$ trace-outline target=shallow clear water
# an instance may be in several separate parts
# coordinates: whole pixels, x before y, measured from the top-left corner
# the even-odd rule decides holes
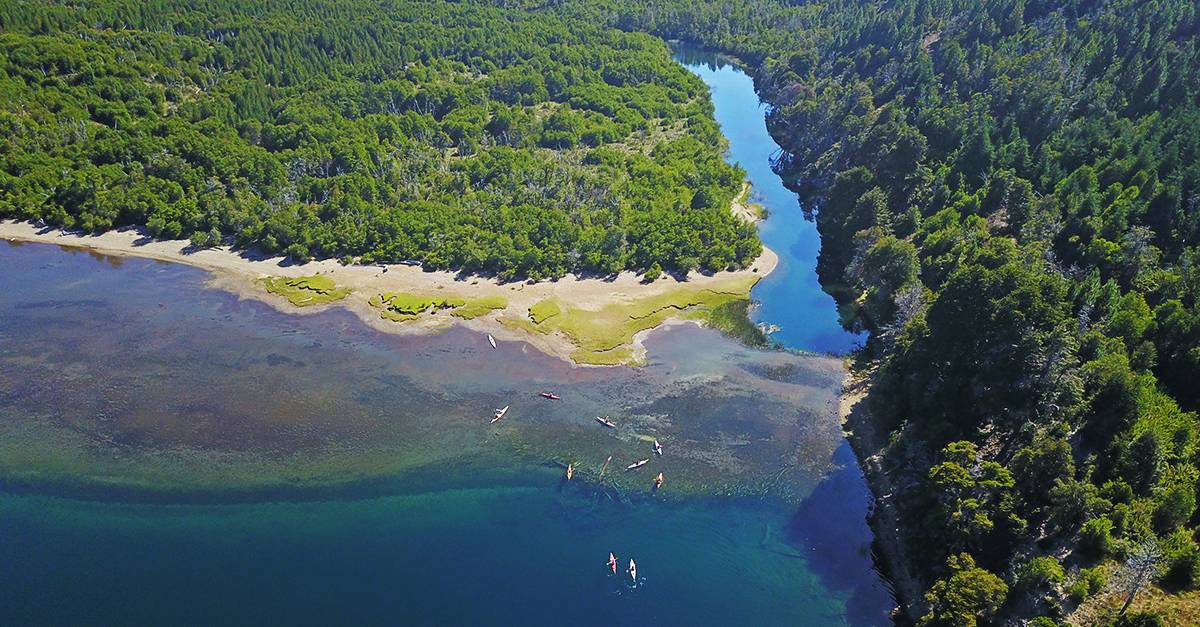
[[[750,350],[709,330],[683,325],[651,334],[646,368],[575,368],[515,341],[491,350],[479,334],[460,329],[418,338],[380,334],[341,309],[291,316],[207,287],[204,272],[176,265],[0,242],[0,539],[0,618],[6,623],[514,624],[886,624],[892,598],[871,565],[867,489],[837,424],[834,399],[841,372],[838,360]],[[728,91],[714,84],[719,116],[738,159],[755,177],[730,118],[762,116],[728,110]],[[603,564],[609,551],[639,560],[639,581],[610,575]],[[809,350],[841,350],[833,333],[816,333]],[[760,319],[771,321],[771,299],[790,296],[758,291]],[[493,428],[485,424],[493,406],[511,403],[510,415]],[[610,413],[621,427],[609,432],[592,419]],[[625,462],[652,456],[646,469],[624,473]],[[660,470],[668,477],[663,490],[654,492],[648,482]],[[602,489],[595,480],[608,455],[614,456]],[[577,466],[576,481],[563,482],[562,462]],[[541,388],[562,393],[561,403],[538,399]],[[648,454],[653,437],[667,448],[661,459]],[[769,226],[785,213],[773,206]]]

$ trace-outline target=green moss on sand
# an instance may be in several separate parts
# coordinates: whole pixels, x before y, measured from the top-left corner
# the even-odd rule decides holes
[[[571,357],[578,363],[604,365],[630,363],[633,359],[632,341],[635,334],[656,327],[671,317],[709,321],[722,321],[732,313],[724,309],[731,303],[748,300],[750,290],[759,277],[747,277],[732,280],[715,288],[697,288],[685,285],[660,295],[627,303],[613,303],[593,312],[568,305],[564,308],[553,300],[541,301],[530,308],[528,321],[502,317],[501,323],[514,328],[543,333],[563,333],[579,348]]]
[[[344,298],[352,291],[347,288],[337,288],[332,278],[322,275],[314,275],[293,278],[281,277],[270,277],[262,280],[267,292],[284,296],[295,306],[309,306],[333,302]]]
[[[468,300],[465,304],[455,308],[451,315],[465,319],[473,319],[487,314],[494,310],[502,309],[506,308],[508,304],[507,299],[501,296],[492,296]]]
[[[637,365],[633,348],[630,344],[612,349],[603,351],[594,351],[581,349],[571,353],[571,359],[576,363],[594,365]]]
[[[548,299],[540,301],[529,308],[529,318],[536,324],[541,324],[548,319],[562,314],[562,309],[558,302],[552,299]]]
[[[415,319],[420,314],[433,309],[455,309],[464,307],[468,304],[468,300],[455,296],[430,296],[399,292],[386,292],[374,295],[368,302],[372,306],[380,310],[380,316],[385,319],[400,322]]]

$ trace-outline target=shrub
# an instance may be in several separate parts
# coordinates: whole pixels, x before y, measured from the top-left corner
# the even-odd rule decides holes
[[[193,248],[202,249],[214,246],[218,240],[214,240],[209,232],[201,231],[194,231],[190,237],[189,242]]]
[[[284,249],[283,254],[298,263],[307,263],[311,258],[308,248],[302,244],[298,243],[293,243]]]
[[[652,282],[661,277],[662,269],[658,262],[654,262],[644,273],[643,278],[646,282]]]
[[[1094,557],[1102,558],[1111,554],[1113,550],[1113,542],[1112,531],[1114,526],[1113,521],[1106,517],[1100,517],[1087,521],[1082,527],[1080,533],[1080,545],[1088,554]]]
[[[969,553],[949,557],[948,564],[952,574],[935,583],[926,595],[929,611],[918,623],[922,625],[957,625],[973,627],[981,620],[988,621],[1006,601],[1008,587],[998,576],[977,566]]]
[[[1076,603],[1081,603],[1089,597],[1099,592],[1104,587],[1107,582],[1106,576],[1101,567],[1097,566],[1089,569],[1084,569],[1080,570],[1075,580],[1068,589],[1068,593]]]
[[[1192,515],[1196,508],[1196,496],[1194,487],[1189,483],[1178,483],[1166,489],[1159,498],[1154,513],[1153,521],[1156,530],[1160,533],[1169,533],[1187,521]]]
[[[1164,554],[1163,559],[1164,567],[1160,583],[1166,587],[1177,589],[1193,588],[1198,579],[1200,564],[1200,548],[1193,539],[1190,532],[1185,530],[1180,530],[1168,537],[1162,544]]]
[[[1017,583],[1018,587],[1031,590],[1043,588],[1047,586],[1061,584],[1064,578],[1064,572],[1060,563],[1052,557],[1046,556],[1040,556],[1029,561],[1018,570],[1017,577]]]

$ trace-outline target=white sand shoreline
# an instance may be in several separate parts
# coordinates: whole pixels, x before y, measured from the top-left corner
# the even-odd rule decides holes
[[[224,248],[192,250],[187,240],[160,240],[148,237],[143,230],[129,227],[94,235],[63,232],[55,228],[11,220],[0,220],[0,239],[49,244],[86,249],[113,256],[133,256],[193,266],[213,273],[209,285],[232,292],[243,298],[259,300],[287,313],[310,313],[332,307],[346,307],[372,327],[391,333],[427,333],[456,324],[494,335],[498,340],[527,341],[543,352],[571,361],[569,355],[577,348],[562,335],[524,332],[498,323],[501,314],[525,316],[530,306],[549,297],[582,309],[597,310],[611,303],[622,303],[661,295],[681,286],[704,289],[751,277],[766,277],[778,264],[778,256],[766,247],[749,269],[708,274],[693,273],[683,282],[667,275],[648,285],[632,272],[624,272],[612,279],[570,276],[555,281],[502,283],[491,277],[463,277],[448,271],[429,272],[416,267],[397,264],[382,266],[342,265],[331,259],[288,265],[283,257],[261,258]],[[400,323],[379,318],[379,312],[366,302],[371,295],[386,291],[454,295],[466,298],[501,296],[508,301],[508,307],[468,321],[445,314],[422,315],[418,320]],[[328,304],[302,308],[264,290],[257,280],[272,276],[296,277],[317,274],[329,275],[338,286],[354,289],[350,297]],[[635,355],[644,355],[644,332],[634,338]]]

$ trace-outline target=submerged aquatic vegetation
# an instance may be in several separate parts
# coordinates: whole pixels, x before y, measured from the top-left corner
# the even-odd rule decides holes
[[[309,306],[328,303],[343,299],[352,292],[349,288],[338,288],[331,277],[320,275],[312,275],[292,278],[282,277],[269,277],[261,281],[269,293],[280,295],[286,298],[295,306]]]
[[[708,326],[719,330],[751,347],[765,347],[770,345],[770,340],[761,328],[750,320],[749,315],[750,300],[745,299],[727,301],[708,310],[704,314],[704,320]]]

